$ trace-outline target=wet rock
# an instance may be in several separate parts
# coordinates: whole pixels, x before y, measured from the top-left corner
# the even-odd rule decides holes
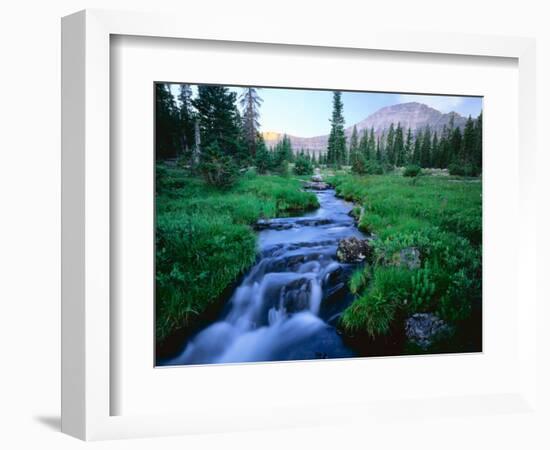
[[[317,190],[317,191],[330,189],[330,185],[328,183],[321,181],[311,181],[309,182],[305,182],[304,184],[304,188],[307,189]]]
[[[325,289],[324,294],[326,297],[327,304],[333,302],[339,301],[346,295],[348,291],[346,284],[347,283],[341,282],[336,284],[327,286]]]
[[[324,284],[329,287],[337,284],[343,281],[343,274],[344,272],[341,266],[339,266],[333,270],[325,275],[325,277]]]
[[[267,229],[280,230],[291,229],[296,225],[294,223],[274,220],[259,219],[254,226],[255,229],[260,231]]]
[[[287,252],[293,251],[301,249],[307,249],[315,247],[320,248],[324,248],[337,245],[337,240],[322,240],[318,241],[300,242],[285,244],[276,244],[270,247],[266,247],[262,253],[262,256],[266,257],[273,256],[280,256]]]
[[[323,180],[323,179],[322,175],[318,174],[314,174],[311,178],[312,181],[315,182],[322,182]]]
[[[335,222],[331,219],[303,219],[305,220],[300,220],[296,222],[297,225],[304,226],[315,226],[328,225],[333,223]]]
[[[452,328],[436,315],[429,313],[417,313],[405,320],[405,333],[410,342],[414,343],[424,350],[428,349],[430,347],[435,343],[450,337],[452,333]]]
[[[269,220],[263,219],[258,220],[254,226],[256,230],[260,231],[268,229],[280,231],[299,227],[304,226],[317,226],[328,225],[334,223],[333,219],[315,218],[307,218],[305,219],[291,219],[285,220],[273,219]]]
[[[325,254],[318,252],[308,252],[310,253],[277,256],[266,262],[265,270],[271,272],[294,272],[298,271],[302,265],[310,261],[318,261],[322,259]]]
[[[353,236],[347,238],[341,239],[338,244],[336,255],[338,260],[345,263],[359,263],[365,261],[372,253],[372,248],[368,239],[360,239]]]
[[[310,305],[309,304],[311,293],[311,281],[306,278],[300,278],[284,286],[281,292],[282,305],[286,310],[290,314],[308,309]]]
[[[405,267],[411,270],[420,268],[421,264],[421,257],[420,252],[417,248],[413,247],[403,248],[399,253],[396,253],[392,259],[392,265],[400,267]]]

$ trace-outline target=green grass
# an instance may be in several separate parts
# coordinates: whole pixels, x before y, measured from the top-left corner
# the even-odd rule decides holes
[[[351,332],[367,332],[371,337],[387,334],[395,317],[397,308],[406,300],[411,289],[411,275],[407,269],[392,267],[383,267],[373,271],[372,282],[368,283],[370,276],[365,274],[371,272],[370,268],[356,270],[350,280],[350,290],[357,295],[356,299],[343,313],[342,320],[346,329]],[[356,283],[361,280],[359,285]]]
[[[274,176],[258,176],[254,174],[246,174],[230,189],[221,191],[206,184],[201,178],[189,176],[182,169],[161,167],[157,168],[156,192],[156,335],[159,342],[178,329],[192,325],[238,276],[254,263],[256,256],[256,235],[251,227],[259,218],[269,218],[318,207],[317,196],[301,191],[301,181]]]
[[[437,226],[465,237],[475,244],[481,244],[481,183],[445,177],[422,177],[415,179],[389,175],[363,177],[339,176],[332,178],[338,194],[349,200],[365,204],[366,212],[360,227],[368,231],[375,231],[383,237],[394,234],[395,230],[420,230],[427,226]]]
[[[481,257],[482,225],[481,182],[449,177],[436,177],[422,176],[414,179],[391,175],[357,177],[348,175],[338,175],[331,179],[339,195],[364,207],[364,211],[359,226],[363,231],[375,234],[375,262],[361,271],[369,273],[360,275],[354,274],[350,281],[350,288],[356,295],[356,300],[343,314],[341,322],[343,328],[353,332],[361,330],[372,336],[386,334],[389,330],[391,321],[416,312],[433,312],[453,323],[468,319],[473,303],[481,299]],[[399,268],[400,250],[411,247],[417,248],[421,255],[421,267],[417,269]]]

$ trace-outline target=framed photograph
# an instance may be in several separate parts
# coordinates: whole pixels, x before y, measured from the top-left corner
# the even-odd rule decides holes
[[[505,409],[517,413],[533,412],[536,395],[536,308],[533,229],[535,218],[530,174],[534,173],[534,43],[529,39],[459,35],[370,32],[327,37],[321,30],[281,32],[267,27],[262,34],[222,26],[211,32],[164,15],[85,10],[63,19],[62,314],[62,430],[86,440],[352,422],[382,415],[392,421],[392,405],[400,403],[399,417],[429,414],[429,403],[442,415],[491,414]],[[510,229],[519,237],[511,242]]]
[[[303,360],[482,351],[482,97],[318,90],[155,82],[155,330],[156,364],[162,366]]]

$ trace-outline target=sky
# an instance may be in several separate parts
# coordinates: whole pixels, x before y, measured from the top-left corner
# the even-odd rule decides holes
[[[267,88],[260,88],[258,92],[263,101],[260,111],[261,132],[272,131],[302,137],[310,137],[328,134],[330,130],[329,120],[332,110],[332,91],[295,89]],[[362,120],[383,107],[401,103],[414,102],[423,103],[444,113],[454,111],[464,116],[477,117],[482,109],[482,97],[471,97],[388,93],[350,92],[342,91],[344,110],[345,126],[350,126]],[[227,86],[239,96],[243,88]],[[176,95],[178,91],[178,85],[172,83],[171,87],[172,93]],[[194,96],[197,91],[196,86],[192,86]]]

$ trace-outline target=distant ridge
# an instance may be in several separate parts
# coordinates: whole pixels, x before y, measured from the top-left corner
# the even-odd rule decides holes
[[[385,107],[380,109],[361,121],[355,124],[360,135],[366,129],[374,129],[376,136],[380,136],[387,131],[393,122],[395,127],[399,122],[405,131],[409,128],[415,133],[429,126],[432,131],[436,131],[440,134],[444,126],[453,121],[454,125],[462,129],[465,125],[467,119],[456,112],[443,113],[422,103],[414,102],[408,102]],[[317,154],[326,150],[329,134],[307,138],[289,135],[293,150],[298,151],[303,148]],[[273,146],[282,139],[284,134],[272,131],[262,133],[267,146]],[[353,129],[353,124],[345,130],[348,141]]]

